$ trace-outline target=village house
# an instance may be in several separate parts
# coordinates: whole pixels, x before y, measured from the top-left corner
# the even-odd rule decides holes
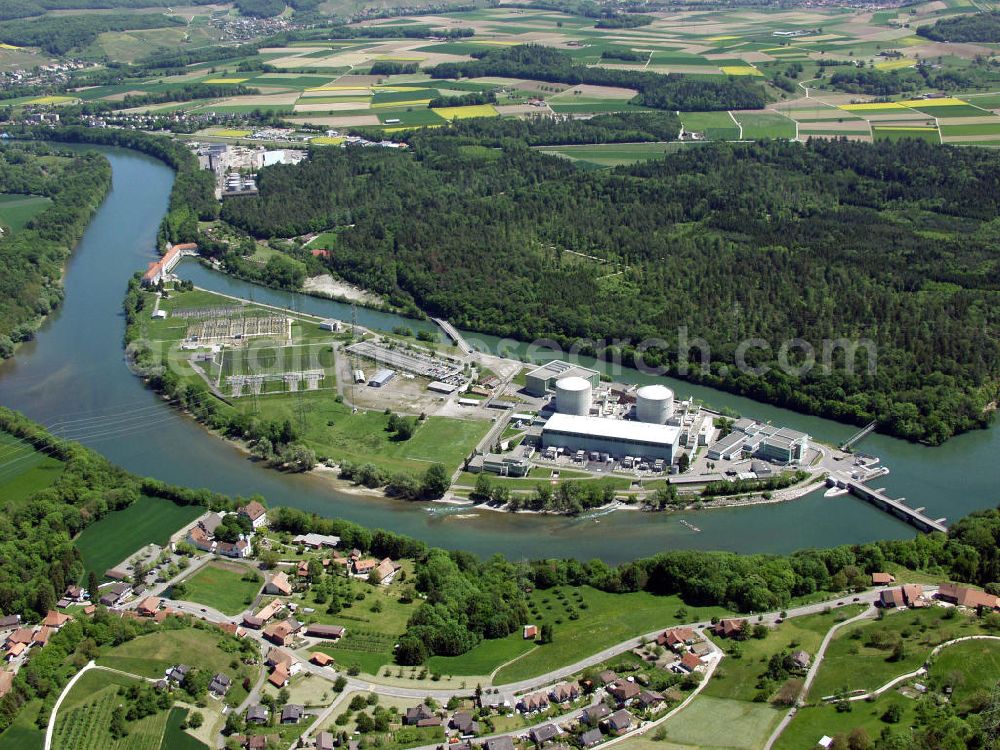
[[[696,655],[692,653],[685,653],[677,663],[677,671],[682,671],[688,673],[692,673],[696,671],[702,671],[704,666],[700,658]]]
[[[329,732],[325,731],[321,731],[317,734],[314,746],[315,746],[316,750],[334,750],[335,746],[334,736]]]
[[[336,548],[339,544],[340,538],[336,536],[307,533],[309,534],[295,536],[291,543],[298,545],[314,549],[327,548]]]
[[[21,618],[19,614],[13,614],[11,615],[3,616],[0,620],[0,631],[4,631],[17,628],[20,626]]]
[[[521,697],[517,708],[524,713],[533,713],[546,710],[549,706],[549,698],[544,691],[542,691]]]
[[[166,671],[165,675],[166,679],[179,684],[183,682],[187,674],[190,670],[190,666],[183,664],[179,664],[171,667]]]
[[[616,735],[625,733],[631,728],[635,718],[626,710],[620,709],[609,716],[604,723],[609,732]]]
[[[603,734],[599,728],[591,728],[584,732],[579,737],[580,745],[585,748],[590,748],[600,743],[603,739]]]
[[[270,595],[290,596],[292,592],[292,587],[285,572],[277,572],[271,576],[264,588],[264,593]]]
[[[47,626],[43,626],[34,632],[32,639],[31,646],[45,647],[54,629]]]
[[[376,560],[371,558],[366,558],[364,559],[354,559],[352,566],[352,574],[356,577],[361,577],[366,578],[370,575],[372,571],[376,569],[380,563]]]
[[[618,680],[618,675],[612,670],[605,670],[597,674],[598,682],[603,686],[609,685],[609,684]]]
[[[437,718],[431,709],[425,704],[421,704],[415,707],[412,707],[406,710],[403,720],[404,725],[411,726],[421,726],[423,722]]]
[[[902,587],[902,593],[908,607],[913,608],[922,608],[930,605],[930,603],[924,594],[922,586],[915,584],[904,584]]]
[[[274,667],[268,677],[268,682],[276,687],[281,688],[286,687],[290,679],[290,675],[287,667],[282,664],[279,664]]]
[[[485,750],[514,750],[514,744],[512,738],[509,736],[502,736],[487,740],[484,744]]]
[[[132,593],[132,586],[125,582],[119,582],[110,586],[106,592],[101,596],[99,601],[103,606],[110,607],[117,605],[125,598]]]
[[[246,721],[248,724],[263,725],[267,724],[269,720],[269,713],[267,708],[260,704],[254,704],[247,709],[246,716]]]
[[[220,555],[236,559],[243,559],[248,558],[251,554],[252,550],[250,542],[247,539],[241,538],[235,542],[217,542],[215,552]]]
[[[86,590],[79,586],[75,585],[69,585],[65,590],[62,597],[69,602],[74,603],[79,603],[85,601],[87,598],[87,594]]]
[[[893,588],[891,589],[885,589],[880,592],[879,602],[883,608],[892,609],[904,607],[905,603],[902,588]]]
[[[391,560],[393,559],[387,557],[380,562],[371,575],[376,583],[380,585],[389,585],[394,579],[396,575],[401,568],[401,565]]]
[[[232,684],[231,679],[226,675],[222,673],[217,673],[212,679],[208,687],[208,691],[220,698],[224,697],[228,692]]]
[[[334,659],[328,655],[322,652],[315,652],[310,656],[310,661],[314,664],[321,667],[327,667],[334,663]]]
[[[528,624],[523,626],[523,640],[533,640],[537,637],[538,631],[537,626],[533,624]]]
[[[659,693],[654,691],[644,690],[637,696],[636,702],[644,709],[652,709],[664,702],[664,697]]]
[[[939,588],[937,596],[941,600],[972,609],[1000,609],[1000,597],[985,593],[985,592],[951,583],[944,583]]]
[[[300,623],[290,618],[285,620],[270,624],[264,628],[263,635],[266,639],[278,646],[285,646],[291,641],[292,637],[301,627]]]
[[[688,628],[674,628],[663,632],[657,637],[656,641],[658,645],[667,647],[672,651],[677,652],[681,650],[684,646],[692,644],[696,639],[694,631]]]
[[[27,644],[20,642],[16,642],[9,645],[5,658],[8,662],[12,662],[22,655],[27,650],[28,646]]]
[[[266,509],[260,502],[253,500],[247,504],[240,508],[238,512],[240,515],[249,519],[254,530],[264,527],[268,524]]]
[[[295,704],[286,704],[282,709],[280,720],[281,724],[296,724],[300,721],[304,714],[304,710],[303,706]]]
[[[45,618],[41,621],[41,625],[55,630],[59,629],[73,618],[69,615],[59,612],[56,610],[48,610]]]
[[[138,614],[142,616],[153,617],[157,612],[162,602],[162,600],[156,597],[147,597],[139,603],[137,610]]]
[[[746,620],[740,619],[721,619],[712,629],[715,634],[720,637],[731,638],[739,636],[743,631],[746,624]]]
[[[474,721],[471,713],[467,711],[459,711],[454,714],[450,722],[450,726],[457,731],[460,737],[469,737],[474,736],[479,733],[480,728],[478,722]]]
[[[638,696],[641,691],[640,687],[633,682],[623,679],[619,679],[607,687],[607,693],[614,697],[619,705],[625,705]]]
[[[553,702],[561,704],[567,703],[577,699],[580,694],[579,687],[574,683],[560,683],[551,690],[549,695]]]
[[[549,723],[531,729],[529,735],[532,741],[538,745],[542,745],[553,740],[560,735],[560,731],[555,724]]]
[[[871,576],[872,585],[875,586],[888,585],[895,582],[895,577],[887,572],[874,572]]]
[[[801,669],[808,669],[811,662],[811,658],[809,654],[802,650],[798,650],[791,655],[793,662]]]
[[[581,721],[591,726],[596,726],[605,718],[610,715],[611,712],[608,706],[602,703],[596,705],[587,707],[581,714]]]

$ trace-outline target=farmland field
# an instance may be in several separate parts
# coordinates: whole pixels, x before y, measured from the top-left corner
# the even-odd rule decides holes
[[[243,611],[253,599],[260,589],[262,582],[259,577],[254,581],[248,581],[243,579],[249,569],[241,566],[216,562],[204,566],[191,577],[183,581],[187,592],[181,599],[206,605],[214,608],[227,615],[234,615]]]
[[[913,139],[924,140],[935,144],[940,143],[940,137],[938,129],[934,128],[913,126],[883,126],[873,125],[872,129],[872,133],[875,140],[890,140]]]
[[[516,632],[505,638],[485,640],[466,653],[456,657],[433,656],[426,665],[432,672],[444,675],[488,675],[503,664],[535,648],[535,644],[523,638],[520,632]]]
[[[16,194],[0,194],[0,225],[7,227],[15,234],[24,229],[28,222],[51,204],[51,200],[47,197]]]
[[[696,113],[682,112],[679,117],[686,132],[702,132],[706,138],[716,140],[737,140],[740,136],[740,128],[729,112],[700,112]]]
[[[794,121],[782,115],[776,113],[734,112],[733,115],[742,128],[742,139],[782,138],[787,139],[793,139],[796,135],[796,125]]]
[[[148,543],[165,544],[174,532],[203,513],[205,509],[200,506],[182,506],[164,499],[142,496],[134,504],[123,510],[113,512],[84,529],[74,542],[80,553],[86,572],[93,571],[100,577],[110,568],[116,565]]]

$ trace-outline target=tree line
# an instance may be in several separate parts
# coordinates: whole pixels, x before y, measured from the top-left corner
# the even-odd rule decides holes
[[[32,339],[41,319],[62,302],[61,280],[64,264],[111,185],[111,167],[104,157],[94,154],[63,154],[61,159],[52,160],[53,149],[38,145],[28,146],[19,144],[0,146],[0,193],[47,196],[53,201],[20,232],[0,234],[0,360],[13,356],[15,344]]]
[[[980,13],[966,14],[937,20],[934,24],[919,26],[916,31],[917,35],[938,42],[952,42],[993,43],[1000,42],[1000,12],[992,11]]]
[[[567,53],[543,45],[529,44],[475,53],[471,61],[438,64],[426,70],[432,78],[443,79],[496,76],[528,79],[571,85],[586,84],[632,88],[639,92],[631,103],[659,109],[678,111],[707,111],[741,109],[762,109],[767,102],[760,85],[733,77],[718,79],[673,74],[665,75],[644,71],[620,70],[576,64]]]

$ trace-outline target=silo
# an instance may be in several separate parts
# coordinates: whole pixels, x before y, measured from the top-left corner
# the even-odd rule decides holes
[[[648,423],[665,424],[673,413],[674,407],[674,393],[668,388],[662,385],[655,384],[642,387],[637,391],[636,400],[636,417],[638,421]]]
[[[582,377],[572,376],[557,380],[555,384],[556,404],[556,411],[560,413],[581,416],[587,416],[590,411],[592,396],[592,385]]]

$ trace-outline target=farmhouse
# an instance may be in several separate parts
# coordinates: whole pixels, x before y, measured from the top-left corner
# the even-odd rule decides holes
[[[301,627],[299,623],[292,619],[288,619],[275,623],[273,623],[264,628],[263,634],[266,639],[278,646],[285,646],[290,642],[291,638]]]
[[[692,653],[684,653],[677,664],[679,671],[690,673],[697,671],[701,671],[703,668],[703,664],[700,658],[696,655]]]
[[[247,518],[251,521],[252,526],[255,530],[267,525],[267,516],[266,509],[259,501],[253,500],[239,509],[239,514]]]
[[[894,588],[892,589],[886,589],[880,592],[880,605],[884,608],[899,608],[905,606],[905,601],[902,588]]]
[[[894,576],[886,572],[875,572],[871,574],[872,586],[887,585],[895,582]]]
[[[393,580],[400,569],[401,565],[392,561],[391,558],[387,557],[381,561],[371,574],[377,584],[384,585],[389,585]]]
[[[352,569],[352,575],[359,577],[366,577],[379,566],[380,562],[371,558],[367,558],[363,559],[359,559],[354,561]]]
[[[61,613],[55,610],[49,610],[44,618],[41,622],[42,626],[57,630],[70,621],[72,617],[66,614]]]
[[[322,652],[317,651],[312,654],[309,660],[314,664],[321,667],[327,667],[334,663],[333,658]]]
[[[343,637],[346,632],[345,628],[341,626],[328,625],[313,623],[306,626],[305,635],[311,637],[332,640],[336,641]]]
[[[290,596],[292,592],[292,587],[287,576],[284,572],[278,572],[271,576],[264,589],[265,594],[273,595]]]
[[[945,583],[940,586],[937,595],[939,599],[965,607],[971,608],[1000,609],[1000,597],[994,596],[978,590],[951,583]]]
[[[717,636],[729,638],[735,637],[742,633],[742,632],[747,621],[740,619],[723,619],[713,626],[713,631]]]

